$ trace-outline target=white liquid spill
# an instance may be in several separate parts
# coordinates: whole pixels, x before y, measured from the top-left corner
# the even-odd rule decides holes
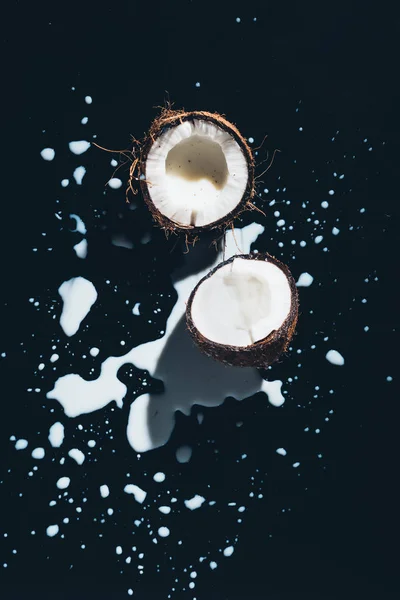
[[[138,486],[133,484],[129,484],[124,487],[124,492],[128,494],[133,494],[135,499],[138,503],[143,503],[147,495],[147,492],[146,492]]]
[[[44,448],[40,447],[37,447],[32,451],[31,456],[35,459],[39,460],[43,459],[45,455],[45,451]]]
[[[122,182],[121,179],[117,178],[111,178],[108,182],[109,187],[113,189],[118,189],[122,186]]]
[[[287,451],[283,448],[278,448],[277,450],[276,448],[276,453],[280,455],[285,456],[287,455]]]
[[[86,239],[82,239],[80,242],[73,246],[74,251],[75,249],[76,254],[79,258],[84,259],[87,257],[87,252],[88,244]]]
[[[75,219],[75,229],[71,230],[73,232],[78,232],[84,234],[86,234],[87,230],[85,225],[83,221],[78,215],[74,214],[70,214],[69,217]]]
[[[76,448],[72,448],[68,453],[69,456],[73,459],[80,465],[82,465],[85,460],[85,454],[80,450]]]
[[[326,359],[332,364],[340,366],[344,365],[345,360],[344,359],[344,358],[338,351],[334,350],[329,350],[326,355]]]
[[[309,287],[313,282],[314,278],[309,273],[305,272],[300,275],[300,276],[296,284],[297,287]]]
[[[55,150],[52,148],[44,148],[40,153],[43,159],[47,161],[51,161],[54,159],[55,155]]]
[[[110,493],[109,488],[106,484],[100,486],[100,494],[102,498],[106,498],[108,497]]]
[[[195,495],[194,497],[188,500],[184,500],[184,503],[187,508],[191,510],[195,510],[201,507],[204,502],[205,502],[205,498],[199,495]]]
[[[186,330],[185,317],[186,302],[192,290],[200,279],[224,257],[216,254],[212,265],[196,272],[196,260],[203,256],[209,245],[208,241],[203,248],[199,242],[185,257],[187,264],[174,274],[173,281],[178,297],[177,301],[167,321],[166,332],[163,338],[140,345],[121,357],[110,356],[102,363],[100,375],[97,380],[87,381],[77,374],[70,374],[59,378],[47,397],[57,399],[63,407],[67,416],[74,417],[100,409],[114,400],[121,409],[127,390],[126,386],[117,378],[117,372],[122,365],[130,363],[149,372],[151,376],[165,382],[165,392],[160,394],[144,394],[136,398],[131,405],[127,430],[128,441],[137,452],[144,452],[164,445],[169,439],[175,424],[175,412],[179,410],[188,416],[194,404],[211,407],[221,405],[228,396],[241,400],[261,391],[267,393],[269,402],[275,406],[283,405],[284,399],[281,390],[282,382],[278,380],[270,382],[263,380],[256,369],[227,367],[203,355],[193,343]],[[254,223],[242,229],[235,229],[235,237],[242,252],[248,254],[251,245],[265,229],[260,225]],[[238,252],[231,230],[226,237],[227,244],[225,252],[226,259]]]
[[[100,352],[99,348],[95,347],[94,347],[90,349],[89,352],[91,356],[96,357],[99,353]]]
[[[223,552],[223,553],[225,557],[231,557],[234,551],[234,547],[232,546],[228,546],[230,547],[225,548]]]
[[[51,525],[47,527],[46,532],[49,537],[53,537],[58,534],[59,530],[59,526],[55,524],[56,525]]]
[[[185,463],[189,462],[192,455],[192,449],[189,445],[185,445],[180,447],[176,450],[176,458],[179,463]]]
[[[133,314],[137,316],[141,315],[140,314],[140,303],[136,303],[133,308],[132,311]]]
[[[170,531],[168,528],[168,527],[163,526],[158,529],[158,534],[159,536],[164,538],[169,536],[170,535]]]
[[[168,506],[161,506],[157,509],[162,513],[165,514],[169,514],[171,512],[171,508]]]
[[[82,184],[83,178],[86,173],[86,171],[85,167],[81,166],[80,166],[76,168],[73,173],[73,176],[77,184],[80,185]]]
[[[83,140],[79,140],[81,141],[73,141],[69,143],[69,148],[72,153],[76,155],[80,155],[87,151],[91,145],[89,141]]]
[[[65,476],[60,478],[57,480],[56,485],[59,489],[65,489],[69,487],[70,483],[70,478]]]
[[[50,427],[49,432],[48,438],[50,443],[53,447],[60,447],[62,444],[64,440],[64,427],[60,422],[56,422]]]
[[[97,298],[97,292],[93,284],[85,278],[77,277],[65,282],[59,287],[58,291],[64,303],[60,320],[60,324],[65,334],[70,337],[74,335],[78,330],[82,321],[87,315]]]

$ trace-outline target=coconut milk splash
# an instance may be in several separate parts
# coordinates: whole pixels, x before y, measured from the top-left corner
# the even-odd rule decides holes
[[[135,399],[130,408],[127,430],[128,441],[137,452],[143,452],[165,445],[174,429],[176,410],[189,415],[193,405],[218,406],[229,396],[240,400],[261,391],[266,393],[271,404],[279,407],[284,401],[281,391],[282,381],[265,382],[256,369],[227,367],[203,355],[194,345],[186,330],[185,317],[186,302],[192,290],[200,279],[223,258],[217,254],[213,265],[197,271],[194,267],[196,256],[196,246],[186,257],[186,265],[173,274],[173,282],[178,298],[168,319],[163,338],[140,345],[121,357],[110,357],[102,363],[100,376],[96,380],[87,381],[77,374],[69,374],[58,379],[53,389],[47,394],[48,398],[55,399],[62,405],[67,416],[74,417],[100,409],[114,400],[121,409],[128,388],[117,378],[118,369],[128,362],[140,369],[147,370],[151,376],[164,382],[165,390],[162,394],[143,394]],[[235,234],[228,232],[226,237],[225,260],[237,253],[236,240],[242,252],[249,253],[251,245],[265,229],[260,225],[254,223],[242,229],[235,229]]]

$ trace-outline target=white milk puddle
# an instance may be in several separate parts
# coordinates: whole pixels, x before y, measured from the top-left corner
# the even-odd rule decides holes
[[[85,278],[80,277],[76,277],[65,282],[59,287],[58,291],[63,301],[63,306],[62,313],[60,317],[60,324],[65,334],[70,337],[74,335],[78,330],[82,321],[87,315],[97,298],[97,292],[93,284]]]
[[[96,380],[87,381],[77,374],[69,374],[58,379],[47,397],[59,401],[68,417],[74,417],[100,409],[114,400],[121,409],[128,388],[117,378],[117,372],[122,365],[130,363],[140,369],[147,370],[151,376],[164,382],[165,390],[162,394],[143,394],[135,399],[130,408],[127,430],[128,441],[137,452],[143,452],[165,445],[174,429],[176,410],[188,416],[194,404],[210,407],[221,405],[228,396],[241,400],[261,391],[266,393],[271,404],[279,406],[285,401],[281,392],[282,381],[265,382],[256,369],[227,367],[203,355],[193,343],[186,329],[184,314],[187,300],[196,283],[223,257],[216,255],[214,265],[194,274],[183,277],[181,271],[186,272],[196,256],[196,247],[186,255],[186,266],[173,275],[173,283],[178,295],[178,299],[167,321],[166,332],[163,338],[140,345],[121,357],[110,357],[102,363],[100,376]],[[79,287],[74,290],[71,285],[66,291],[74,311],[78,311],[78,315],[67,322],[67,332],[76,331],[89,304],[90,293],[75,294]],[[242,229],[235,229],[235,236],[239,246],[244,253],[249,253],[251,245],[265,229],[260,225],[254,223]],[[226,259],[237,253],[237,248],[231,231],[226,236],[227,244],[225,254]]]

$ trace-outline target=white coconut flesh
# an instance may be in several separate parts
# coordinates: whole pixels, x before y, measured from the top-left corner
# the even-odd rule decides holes
[[[146,160],[146,179],[151,200],[155,206],[164,216],[177,223],[186,226],[206,226],[221,219],[231,212],[242,200],[248,181],[248,166],[244,153],[232,135],[213,123],[198,118],[191,122],[187,121],[169,129],[158,137],[151,147]]]
[[[194,296],[191,308],[192,321],[199,332],[206,338],[214,342],[226,345],[245,347],[265,338],[273,331],[278,329],[289,315],[291,304],[291,291],[288,279],[282,270],[269,261],[235,258],[232,262],[220,268],[199,286]]]

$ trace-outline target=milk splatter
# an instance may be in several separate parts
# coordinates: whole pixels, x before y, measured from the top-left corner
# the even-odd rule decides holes
[[[189,266],[189,276],[187,266],[176,272],[174,278],[174,286],[179,297],[167,321],[166,332],[163,338],[140,345],[121,357],[109,357],[102,363],[100,376],[96,380],[87,381],[75,373],[60,377],[46,397],[58,400],[62,405],[67,416],[73,417],[99,409],[114,401],[121,408],[128,389],[117,377],[117,372],[122,365],[130,363],[141,369],[149,371],[150,375],[165,382],[166,391],[161,394],[143,394],[135,399],[130,408],[127,430],[128,441],[137,452],[144,452],[166,444],[174,428],[175,412],[179,410],[188,415],[193,405],[218,406],[223,403],[226,397],[232,396],[240,400],[261,391],[266,393],[271,404],[281,406],[284,400],[281,390],[282,382],[278,380],[270,382],[262,379],[256,369],[227,367],[202,354],[194,345],[186,330],[185,319],[186,301],[197,282],[208,272],[208,268],[194,274],[190,273],[190,261],[196,259],[196,249],[205,250],[198,245],[186,256]],[[226,259],[238,252],[234,238],[244,253],[249,252],[250,246],[265,229],[260,225],[254,223],[246,227],[227,233]],[[218,264],[222,256],[215,256],[214,265]],[[168,342],[169,352],[163,352]]]
[[[117,178],[111,178],[108,182],[109,187],[113,189],[118,189],[122,186],[122,182],[121,179]]]
[[[83,178],[86,173],[86,168],[82,166],[80,166],[76,168],[73,173],[73,176],[77,184],[80,185],[82,184]]]
[[[88,233],[85,225],[83,221],[78,215],[74,214],[70,214],[69,216],[75,220],[75,229],[71,230],[71,231],[80,233],[84,234]]]
[[[106,498],[108,497],[110,493],[109,488],[106,484],[104,484],[100,486],[100,494],[102,498]]]
[[[73,336],[78,330],[83,319],[86,317],[97,298],[97,292],[93,284],[85,278],[77,277],[65,282],[60,286],[58,291],[64,303],[62,313],[60,319],[60,324],[64,332],[68,336]]]
[[[345,361],[343,356],[336,350],[329,350],[326,355],[326,358],[331,364],[339,366],[343,366]]]
[[[82,239],[80,242],[73,246],[74,251],[75,249],[76,254],[79,258],[84,259],[87,257],[87,252],[88,244],[86,239]]]
[[[313,276],[306,272],[305,272],[300,275],[300,276],[296,284],[297,287],[308,287],[312,284],[314,280]]]
[[[47,527],[46,532],[49,537],[53,537],[58,534],[59,530],[59,526],[55,524]]]
[[[51,161],[54,159],[55,155],[55,150],[52,148],[44,148],[40,153],[43,159],[47,161]]]
[[[186,500],[184,500],[184,503],[187,508],[191,510],[195,510],[201,507],[204,502],[205,502],[205,498],[201,496],[196,494],[193,498]]]
[[[69,148],[72,153],[76,155],[80,155],[84,153],[89,149],[91,145],[89,141],[83,140],[79,140],[81,141],[73,141],[69,143]]]
[[[80,465],[82,465],[85,460],[85,456],[83,452],[75,447],[68,452],[68,455],[72,458]]]
[[[50,428],[48,437],[50,444],[54,447],[60,447],[62,444],[64,440],[64,426],[59,422],[55,422]]]
[[[146,492],[138,486],[133,484],[129,484],[124,487],[124,492],[128,494],[132,494],[137,502],[139,503],[143,503],[147,495],[147,492]]]

